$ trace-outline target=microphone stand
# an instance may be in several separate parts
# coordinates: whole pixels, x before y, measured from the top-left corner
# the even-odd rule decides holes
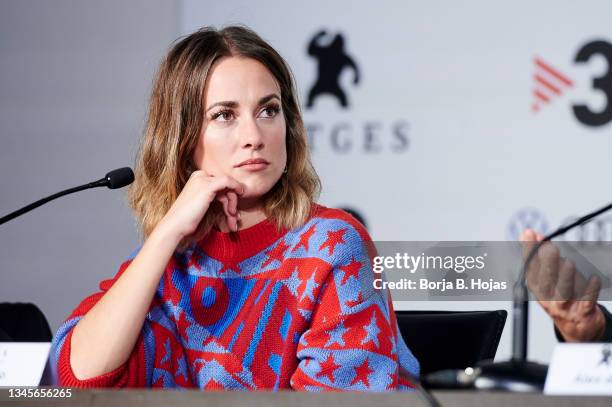
[[[53,200],[63,196],[87,189],[99,187],[107,187],[113,189],[119,188],[129,184],[135,179],[132,171],[129,167],[119,168],[108,173],[104,177],[99,180],[76,187],[64,190],[39,200],[0,218],[0,225],[5,223]]]
[[[528,330],[529,296],[526,280],[526,275],[529,265],[543,244],[559,236],[576,227],[586,223],[596,217],[612,208],[612,203],[606,206],[586,215],[571,223],[558,229],[545,237],[532,248],[525,261],[520,275],[513,289],[513,319],[512,356],[510,360],[496,363],[489,362],[478,366],[479,373],[475,381],[476,388],[490,390],[502,390],[520,392],[542,392],[547,373],[548,366],[535,362],[529,361],[527,357],[528,343]]]

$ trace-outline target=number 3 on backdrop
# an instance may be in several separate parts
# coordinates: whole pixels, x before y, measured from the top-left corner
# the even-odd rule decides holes
[[[599,112],[594,112],[587,106],[583,104],[579,104],[573,105],[573,110],[576,118],[585,125],[590,126],[603,126],[612,120],[612,44],[606,41],[598,40],[586,44],[579,50],[575,58],[575,62],[580,63],[584,63],[594,56],[599,55],[606,59],[607,66],[607,70],[604,75],[593,79],[592,84],[593,88],[604,93],[606,98],[606,103],[604,109]]]

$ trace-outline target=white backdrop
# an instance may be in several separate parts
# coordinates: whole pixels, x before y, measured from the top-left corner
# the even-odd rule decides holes
[[[587,212],[612,200],[607,176],[612,169],[612,124],[593,126],[580,122],[571,106],[585,103],[602,122],[612,115],[604,112],[608,102],[604,91],[612,92],[612,80],[593,90],[593,79],[606,75],[612,56],[604,57],[611,45],[602,44],[585,63],[574,62],[579,49],[596,40],[612,43],[612,26],[609,19],[612,6],[608,1],[566,2],[524,0],[512,2],[465,1],[353,2],[311,1],[307,3],[227,0],[219,7],[195,0],[183,0],[180,12],[182,35],[206,25],[246,24],[271,43],[289,63],[296,77],[312,144],[315,166],[323,181],[322,203],[332,206],[351,206],[364,214],[374,240],[515,240],[517,232],[528,226],[550,231],[569,217]],[[359,84],[353,84],[354,73],[349,66],[340,71],[338,82],[347,95],[349,108],[342,108],[337,98],[325,94],[315,99],[313,108],[305,107],[308,93],[317,79],[317,59],[307,54],[308,43],[320,29],[329,33],[320,43],[325,47],[340,33],[344,39],[344,52],[354,60],[360,72]],[[535,307],[532,317],[531,357],[547,361],[555,342],[551,324],[542,311]],[[473,303],[449,304],[396,303],[396,308],[510,309],[507,303]],[[612,217],[599,224],[582,230],[585,238],[612,240]],[[504,357],[510,354],[510,318],[497,356]],[[582,236],[578,231],[570,236],[574,240]]]

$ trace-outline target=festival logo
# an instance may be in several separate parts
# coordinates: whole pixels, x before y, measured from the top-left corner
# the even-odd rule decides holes
[[[532,93],[534,100],[531,110],[535,113],[539,112],[543,106],[549,104],[555,99],[562,96],[564,92],[574,86],[574,82],[564,73],[539,57],[534,58],[534,87]]]
[[[359,84],[360,76],[359,69],[353,58],[346,52],[344,35],[341,33],[337,33],[328,45],[321,44],[321,40],[327,36],[326,30],[320,31],[312,38],[308,47],[308,54],[317,60],[317,79],[308,92],[307,104],[307,108],[312,108],[316,99],[320,96],[325,94],[330,95],[336,98],[342,108],[347,108],[349,104],[346,93],[341,87],[339,81],[341,73],[345,69],[352,69],[354,73],[353,85]]]
[[[598,58],[603,58],[606,63],[605,72],[596,74],[592,79],[590,86],[591,90],[597,93],[598,97],[603,96],[605,103],[603,108],[595,108],[587,103],[581,102],[572,103],[572,111],[576,119],[582,124],[589,127],[599,127],[608,124],[612,119],[612,44],[604,40],[595,40],[588,42],[580,47],[573,59],[574,63],[580,67]],[[534,60],[533,88],[532,93],[534,100],[530,109],[535,113],[540,112],[544,106],[550,104],[553,100],[561,97],[573,87],[575,83],[570,76],[554,66],[549,62],[538,56]]]
[[[306,89],[305,126],[308,134],[310,151],[315,155],[322,150],[327,150],[337,154],[349,155],[353,153],[366,154],[399,154],[407,152],[410,146],[410,122],[402,118],[396,119],[386,119],[388,107],[383,105],[370,110],[377,118],[361,116],[360,111],[351,98],[351,92],[358,85],[365,94],[377,94],[391,90],[368,87],[362,73],[361,65],[355,61],[359,59],[352,50],[347,41],[348,35],[338,31],[334,32],[322,29],[311,36],[305,48],[306,54],[316,73],[313,83]],[[320,107],[321,102],[334,101],[332,106]],[[346,78],[345,72],[351,75],[350,83],[340,78]]]

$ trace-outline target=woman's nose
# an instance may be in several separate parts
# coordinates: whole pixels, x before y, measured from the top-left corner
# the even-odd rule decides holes
[[[255,119],[248,119],[243,122],[240,130],[241,134],[241,143],[243,148],[250,148],[256,150],[260,150],[263,146],[263,139],[260,127],[259,128]]]

